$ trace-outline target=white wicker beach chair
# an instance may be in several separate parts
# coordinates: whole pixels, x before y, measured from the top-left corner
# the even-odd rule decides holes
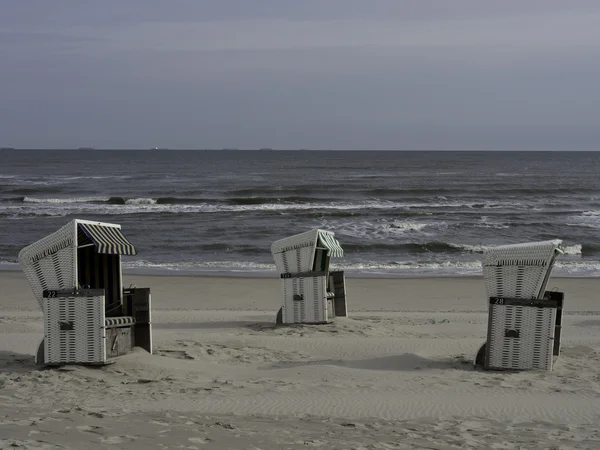
[[[334,232],[316,229],[310,231],[279,240],[272,244],[271,251],[282,281],[283,295],[283,304],[277,315],[276,323],[327,323],[337,316],[347,316],[347,310],[344,271],[329,271],[330,257],[343,257],[343,250],[339,243],[334,237]]]
[[[21,250],[18,259],[44,315],[44,338],[39,347],[35,361],[40,364],[89,363],[102,364],[117,356],[127,353],[135,345],[143,348],[152,354],[152,338],[150,289],[144,288],[122,289],[122,276],[121,255],[135,255],[136,249],[122,233],[120,225],[75,219],[55,232]]]
[[[522,370],[527,369],[541,369],[552,370],[553,357],[559,354],[563,293],[545,291],[557,255],[562,253],[560,240],[539,242],[500,246],[490,249],[484,253],[482,260],[484,278],[489,307],[488,332],[487,341],[477,354],[476,361],[488,369]]]

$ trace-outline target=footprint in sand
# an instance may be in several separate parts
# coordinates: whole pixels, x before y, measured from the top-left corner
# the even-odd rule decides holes
[[[63,449],[68,448],[61,445],[56,444],[52,444],[41,441],[35,440],[27,440],[23,441],[17,440],[8,440],[0,439],[0,449],[7,449],[20,448],[42,450],[52,450]]]
[[[101,432],[98,430],[102,430],[102,427],[96,426],[80,425],[75,427],[80,431],[84,431],[97,433]]]
[[[196,358],[187,352],[186,351],[174,350],[159,350],[155,352],[155,353],[161,356],[170,357],[178,359],[181,359],[192,360]]]
[[[202,437],[192,437],[187,440],[190,442],[196,444],[207,444],[211,442],[211,439]]]
[[[137,438],[133,436],[125,435],[127,436],[111,436],[101,437],[100,439],[103,444],[113,445],[126,443],[135,441]]]

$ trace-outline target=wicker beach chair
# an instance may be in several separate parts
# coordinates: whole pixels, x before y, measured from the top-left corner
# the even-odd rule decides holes
[[[556,257],[563,252],[560,247],[562,240],[548,241],[498,246],[485,252],[482,259],[482,264],[489,309],[487,341],[480,349],[476,358],[476,364],[480,364],[487,369],[521,370],[530,369],[552,369],[554,356],[558,356],[560,348],[560,337],[562,317],[563,293],[545,291]]]
[[[281,324],[296,323],[303,323],[312,324],[329,322],[336,316],[347,316],[347,308],[344,271],[329,271],[330,257],[343,257],[343,250],[339,243],[334,237],[334,232],[316,229],[273,242],[271,251],[282,282],[283,294],[283,304],[277,315],[276,322]]]
[[[122,233],[120,225],[75,219],[55,232],[21,250],[18,259],[44,315],[44,336],[36,355],[36,364],[88,363],[93,364],[105,364],[115,357],[127,353],[134,346],[140,346],[152,354],[152,338],[150,289],[136,288],[123,289],[121,255],[136,255],[136,249]]]

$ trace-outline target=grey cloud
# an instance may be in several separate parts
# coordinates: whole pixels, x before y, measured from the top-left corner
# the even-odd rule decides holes
[[[0,99],[0,145],[27,147],[148,147],[156,145],[185,148],[225,147],[470,149],[475,148],[597,148],[600,136],[595,120],[600,114],[600,2],[546,0],[487,2],[476,0],[445,2],[438,1],[284,0],[196,1],[159,1],[97,2],[60,1],[14,2],[0,14]]]

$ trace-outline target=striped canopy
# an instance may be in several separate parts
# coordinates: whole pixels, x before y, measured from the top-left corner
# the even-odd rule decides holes
[[[79,246],[89,239],[95,245],[99,254],[128,255],[134,255],[137,253],[135,248],[130,242],[122,233],[120,229],[116,227],[84,223],[79,223]]]
[[[339,242],[335,239],[331,233],[319,229],[318,239],[319,244],[328,249],[330,257],[343,257],[343,250]]]

